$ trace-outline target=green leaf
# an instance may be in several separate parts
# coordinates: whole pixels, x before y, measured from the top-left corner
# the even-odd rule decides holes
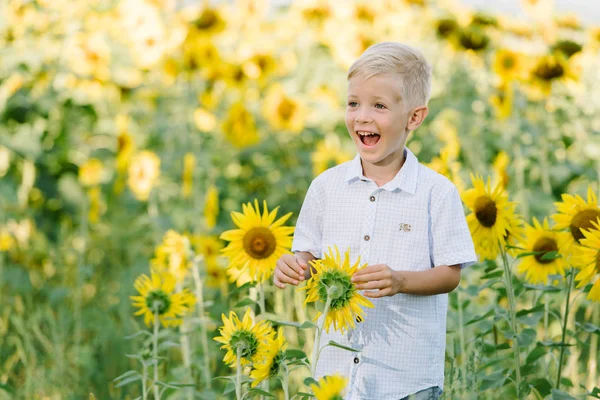
[[[480,316],[473,318],[466,323],[465,326],[467,326],[485,319],[494,314],[494,310],[489,310],[488,312]]]
[[[306,358],[307,356],[302,350],[296,349],[290,349],[285,351],[285,358],[288,359],[299,359]]]
[[[531,384],[531,386],[537,390],[541,396],[545,398],[546,396],[550,395],[552,388],[552,384],[545,378],[537,378],[539,379],[534,379]]]
[[[503,270],[497,270],[499,271],[494,271],[481,276],[481,279],[490,279],[502,277],[504,272]]]
[[[267,397],[274,398],[276,397],[272,394],[261,389],[257,388],[253,388],[247,391],[248,394],[255,394]]]
[[[536,334],[537,334],[536,330],[528,328],[526,328],[521,331],[517,336],[517,341],[519,345],[519,347],[527,347],[534,343],[535,342]]]
[[[298,397],[299,396],[302,396],[310,398],[313,398],[314,396],[313,394],[304,392],[297,392]]]
[[[138,373],[137,375],[128,377],[121,380],[117,383],[115,384],[115,388],[117,388],[128,385],[130,383],[135,382],[139,380],[142,378],[140,374]]]
[[[152,334],[150,332],[142,330],[143,331],[139,331],[134,334],[127,336],[124,337],[124,339],[128,339],[127,340],[135,338],[139,336],[145,335],[146,336],[152,336]]]
[[[565,392],[556,389],[552,389],[551,392],[552,396],[551,399],[554,400],[576,400],[576,398],[572,396]]]
[[[257,283],[255,282],[248,282],[234,289],[229,293],[229,297],[236,295],[241,292],[247,289],[249,289],[256,286]]]
[[[327,345],[328,345],[340,348],[348,351],[355,352],[359,352],[362,350],[358,350],[350,347],[344,346],[332,340],[330,340]]]
[[[561,257],[561,255],[556,251],[552,251],[544,253],[540,259],[543,261],[551,261]]]
[[[249,298],[245,298],[235,304],[233,308],[237,308],[253,305],[253,306],[258,304],[257,302]]]
[[[317,326],[316,324],[310,321],[304,321],[300,326],[299,328],[302,329],[307,329],[316,328]]]
[[[536,346],[528,355],[526,359],[526,364],[531,364],[535,363],[535,362],[546,354],[548,353],[548,349],[542,346]]]
[[[488,375],[481,378],[480,390],[484,391],[493,388],[497,388],[503,386],[505,382],[507,377],[505,375],[504,371],[496,371]]]
[[[311,377],[308,377],[303,380],[304,385],[309,386],[314,384],[318,384],[318,383],[315,379]]]
[[[234,392],[236,388],[236,386],[233,380],[229,380],[226,385],[223,392],[224,395],[228,395],[230,393]]]
[[[576,323],[576,325],[586,331],[586,332],[600,334],[600,327],[588,322],[587,322],[583,324],[579,323]]]
[[[600,399],[600,389],[599,387],[595,387],[589,395]]]
[[[127,378],[134,375],[139,375],[139,372],[135,370],[130,370],[126,372],[114,379],[113,378],[113,382]]]
[[[0,389],[1,389],[9,393],[14,393],[14,389],[9,385],[8,384],[0,383]]]
[[[523,284],[523,287],[530,290],[539,290],[545,292],[559,292],[563,289],[553,286],[541,285]]]

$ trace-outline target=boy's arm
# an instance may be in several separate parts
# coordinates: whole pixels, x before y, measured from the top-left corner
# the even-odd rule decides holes
[[[392,296],[399,293],[418,295],[432,295],[446,293],[450,292],[456,288],[460,282],[461,272],[460,264],[450,266],[442,265],[423,271],[397,271],[384,264],[371,265],[360,270],[353,275],[352,281],[356,284],[356,288],[360,290],[367,290],[364,294],[365,296],[375,298],[387,296]]]

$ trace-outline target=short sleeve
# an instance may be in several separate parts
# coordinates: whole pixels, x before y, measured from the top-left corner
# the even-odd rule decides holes
[[[437,207],[432,210],[431,251],[433,266],[448,265],[455,265],[460,264],[461,269],[474,264],[477,260],[471,235],[466,220],[463,206],[457,189],[454,186],[438,203]]]
[[[324,194],[320,189],[317,181],[313,180],[306,194],[295,228],[292,246],[292,252],[300,251],[305,252],[309,252],[317,258],[322,258],[322,253],[321,248],[323,229]]]

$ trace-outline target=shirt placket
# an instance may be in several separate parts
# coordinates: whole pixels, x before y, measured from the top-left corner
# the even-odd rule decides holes
[[[374,237],[374,230],[377,207],[377,205],[382,189],[377,187],[373,182],[368,182],[368,188],[370,189],[365,192],[368,199],[364,214],[361,231],[360,248],[361,265],[365,263],[372,264],[370,257],[371,244]],[[355,385],[357,372],[361,362],[361,357],[360,353],[353,353],[350,359],[351,365],[349,377],[349,391],[347,395],[347,399],[352,399],[356,394],[356,390]],[[356,324],[356,328],[348,332],[348,340],[353,348],[362,349],[363,344],[357,342],[357,338],[361,336],[356,334],[361,330],[362,325],[357,319]]]

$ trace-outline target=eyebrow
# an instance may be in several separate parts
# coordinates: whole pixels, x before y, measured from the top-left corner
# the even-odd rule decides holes
[[[372,99],[377,100],[388,101],[392,101],[392,100],[386,97],[384,97],[376,95],[377,96],[373,96]],[[352,98],[357,98],[358,96],[356,95],[348,94],[347,98],[349,99]]]

